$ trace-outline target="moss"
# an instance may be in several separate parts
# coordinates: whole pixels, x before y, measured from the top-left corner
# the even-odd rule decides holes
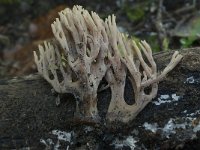
[[[149,2],[142,2],[144,3],[139,3],[133,6],[126,4],[123,9],[123,10],[130,21],[136,22],[139,21],[143,20],[145,15],[145,9],[148,3]]]
[[[148,35],[144,38],[148,40],[146,40],[149,44],[150,46],[151,44],[152,51],[155,52],[159,52],[160,51],[159,44],[157,39],[157,35],[156,34],[154,35]]]
[[[131,39],[135,41],[137,43],[138,43],[142,40],[140,38],[133,36],[131,36]]]
[[[164,50],[168,50],[169,46],[169,39],[166,37],[165,37],[162,42],[163,48]]]
[[[190,37],[182,38],[180,39],[181,47],[183,48],[187,48],[192,46],[194,42],[199,38],[195,36],[188,36]]]

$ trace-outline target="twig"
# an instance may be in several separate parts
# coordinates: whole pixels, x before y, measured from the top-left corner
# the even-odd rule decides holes
[[[166,32],[164,26],[163,28],[162,17],[162,12],[163,4],[163,0],[159,0],[158,11],[157,10],[157,15],[155,23],[155,26],[158,33],[158,40],[159,46],[161,50],[164,50],[164,42],[163,42],[166,36]]]

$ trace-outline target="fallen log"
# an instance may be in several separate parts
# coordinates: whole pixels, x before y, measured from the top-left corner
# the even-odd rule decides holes
[[[58,95],[52,91],[51,86],[37,74],[32,74],[28,76],[0,80],[0,149],[54,149],[57,147],[60,149],[107,149],[115,149],[125,147],[133,148],[134,146],[140,148],[154,149],[158,148],[165,149],[199,149],[200,147],[200,59],[200,48],[183,49],[179,52],[184,56],[180,63],[159,85],[159,89],[157,97],[129,124],[126,127],[117,125],[112,126],[118,126],[118,130],[114,130],[105,126],[100,126],[85,124],[82,122],[72,122],[75,109],[75,98],[71,95],[64,94],[59,96],[60,100],[60,104],[58,104]],[[160,71],[169,63],[173,51],[170,51],[153,54]],[[109,89],[101,91],[98,95],[99,100],[98,107],[103,116],[107,107],[110,97]],[[127,85],[127,95],[130,95],[129,88]]]

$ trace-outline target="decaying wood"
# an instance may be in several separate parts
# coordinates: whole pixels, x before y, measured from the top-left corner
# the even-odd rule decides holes
[[[75,98],[71,95],[60,95],[60,105],[56,105],[57,94],[53,92],[51,86],[37,74],[33,74],[28,76],[9,79],[1,79],[0,82],[0,148],[8,149],[13,148],[22,148],[26,147],[37,148],[41,146],[40,139],[46,136],[54,129],[68,130],[73,129],[78,126],[70,123],[70,121],[73,117],[75,108]],[[178,111],[182,111],[185,109],[196,111],[194,110],[200,109],[200,91],[200,48],[184,49],[179,52],[184,55],[184,56],[181,62],[166,78],[166,79],[159,84],[159,90],[158,95],[167,92],[175,92],[184,98],[180,105],[175,106],[173,111],[166,108],[159,108],[150,104],[140,113],[129,127],[134,129],[136,125],[140,126],[145,122],[158,121],[159,115],[164,116],[167,120],[170,116],[178,116]],[[159,70],[165,67],[168,63],[174,51],[167,52],[163,52],[153,55],[158,65]],[[110,101],[106,99],[109,97],[109,89],[106,91],[100,92],[98,97],[99,99],[98,107],[101,111],[105,104],[103,104]],[[199,79],[199,83],[189,85],[185,81],[189,76],[194,76]],[[184,142],[190,140],[192,139],[185,139]],[[169,147],[173,147],[174,145],[169,144]]]

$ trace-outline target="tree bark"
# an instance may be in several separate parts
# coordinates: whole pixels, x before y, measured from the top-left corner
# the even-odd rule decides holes
[[[30,76],[18,77],[10,79],[1,79],[0,82],[0,149],[26,148],[28,147],[32,149],[44,149],[45,145],[40,142],[40,138],[46,138],[50,136],[50,132],[55,129],[79,131],[78,136],[82,132],[82,137],[76,139],[73,144],[71,144],[72,149],[76,149],[77,143],[81,143],[81,146],[87,145],[86,138],[89,143],[96,138],[95,142],[93,142],[94,149],[97,147],[104,148],[111,144],[107,143],[101,139],[97,138],[97,136],[105,136],[105,132],[103,130],[100,134],[99,130],[95,129],[92,134],[83,136],[86,133],[82,131],[84,124],[71,124],[70,120],[72,120],[75,109],[75,98],[71,95],[64,94],[60,96],[60,104],[57,106],[58,99],[57,94],[53,92],[51,87],[43,78],[36,74],[31,74]],[[161,95],[173,93],[177,93],[181,98],[181,100],[177,102],[177,106],[171,106],[171,104],[163,106],[156,106],[151,103],[142,111],[123,133],[132,129],[136,129],[140,126],[142,126],[144,122],[159,122],[160,124],[165,123],[171,118],[180,117],[183,111],[187,110],[192,113],[200,109],[200,52],[200,48],[194,48],[190,49],[185,49],[180,51],[184,56],[179,65],[171,72],[168,75],[159,85],[158,97],[155,100]],[[152,134],[147,135],[147,131],[143,129],[140,138],[146,147],[154,148],[157,144],[164,148],[174,148],[177,144],[184,143],[182,147],[192,146],[195,141],[188,137],[184,136],[185,139],[181,141],[177,139],[166,139],[165,144],[161,144],[163,141],[158,139],[159,137],[162,139],[161,135],[152,136]],[[160,71],[169,63],[173,51],[164,52],[153,54]],[[98,100],[99,98],[98,107],[100,113],[105,113],[108,106],[110,96],[109,89],[98,93]],[[186,80],[191,77],[195,78],[194,83]],[[128,87],[126,94],[130,95],[131,91]],[[200,136],[197,134],[198,141],[200,141]],[[188,132],[188,130],[184,130],[184,134]],[[183,136],[182,131],[180,136]],[[149,142],[145,141],[147,138]],[[200,142],[196,143],[200,145]]]

